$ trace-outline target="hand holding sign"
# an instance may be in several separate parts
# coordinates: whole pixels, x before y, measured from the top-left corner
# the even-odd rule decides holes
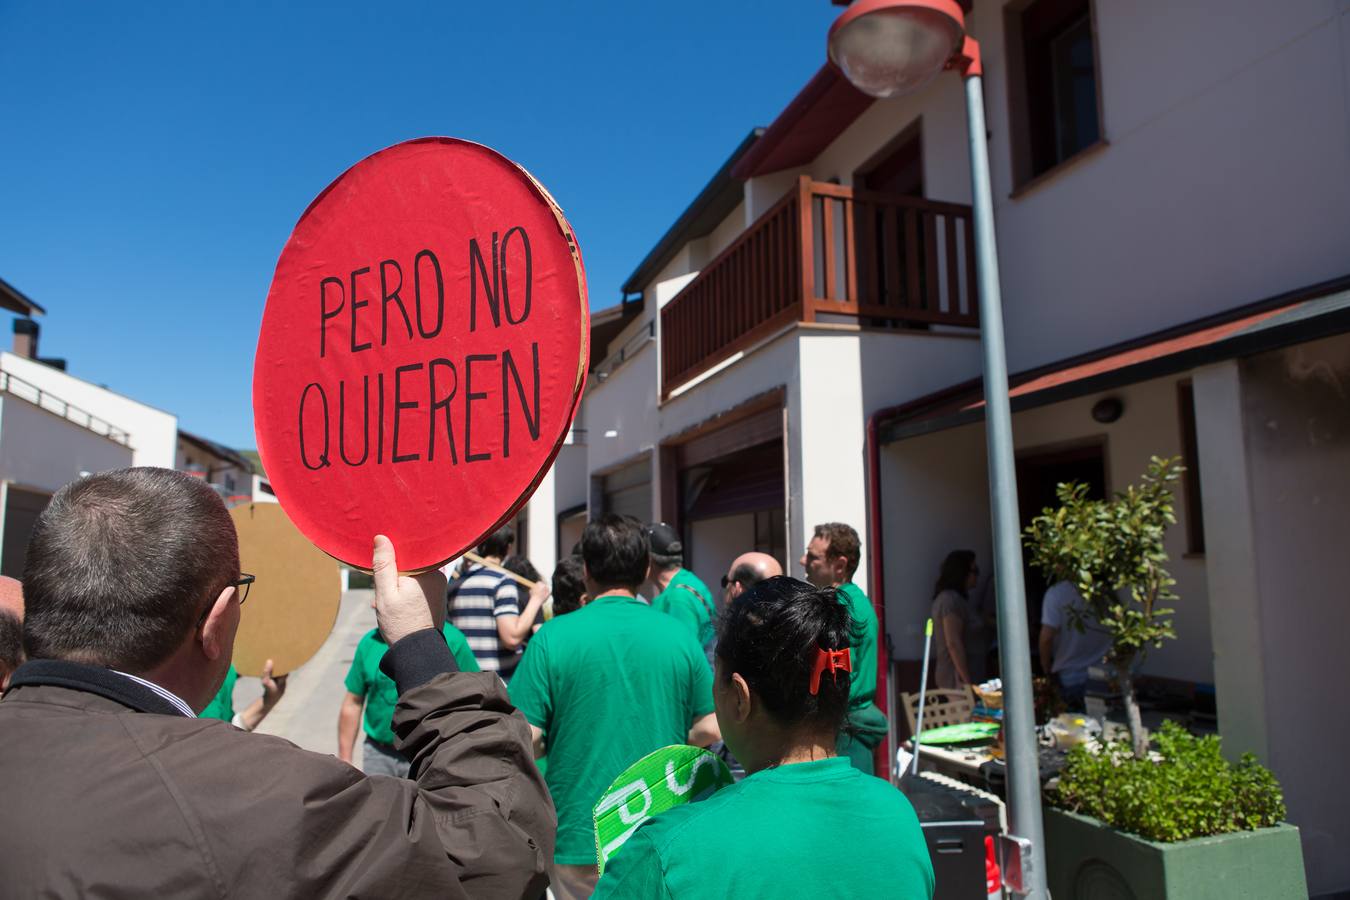
[[[432,569],[471,546],[523,506],[562,445],[581,393],[588,359],[588,311],[580,255],[570,228],[550,196],[523,170],[487,147],[447,138],[428,138],[389,147],[356,164],[325,190],[304,213],[281,255],[265,309],[255,365],[254,404],[260,453],[277,495],[300,530],[324,551],[351,565],[365,567],[374,534],[386,534],[396,546],[405,572]]]
[[[411,633],[427,628],[440,629],[444,623],[446,582],[445,576],[438,570],[431,570],[415,576],[399,576],[395,549],[387,536],[377,535],[374,539],[373,562],[372,566],[377,624],[386,642],[391,646]]]

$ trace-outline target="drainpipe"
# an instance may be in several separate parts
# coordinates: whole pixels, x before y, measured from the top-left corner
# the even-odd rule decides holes
[[[893,747],[896,733],[895,720],[888,707],[892,688],[892,671],[887,636],[884,594],[884,548],[880,485],[879,431],[881,423],[894,416],[900,407],[890,407],[873,413],[868,419],[866,429],[866,480],[868,496],[869,580],[872,602],[879,622],[878,633],[878,689],[875,702],[888,721],[887,736],[878,747],[874,761],[874,771],[881,777],[891,780]]]
[[[880,475],[880,428],[887,422],[906,417],[939,403],[947,398],[965,394],[980,381],[974,380],[961,383],[911,401],[877,410],[868,417],[866,428],[866,479],[868,500],[869,570],[870,595],[878,620],[878,687],[876,705],[888,719],[888,737],[878,746],[874,759],[874,771],[889,780],[896,741],[896,718],[889,708],[892,685],[892,669],[887,638],[884,591],[884,541]]]

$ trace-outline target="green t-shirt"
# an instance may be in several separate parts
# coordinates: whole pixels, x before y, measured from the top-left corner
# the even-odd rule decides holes
[[[672,616],[685,624],[695,636],[701,647],[708,647],[714,636],[714,613],[715,607],[709,588],[693,573],[686,569],[680,568],[666,588],[651,601],[651,607]]]
[[[231,664],[228,669],[222,686],[210,703],[200,714],[198,718],[211,718],[229,722],[234,718],[233,695],[235,685],[239,676],[235,667]]]
[[[396,740],[392,730],[392,717],[398,698],[396,684],[378,668],[389,647],[377,629],[372,629],[360,641],[345,681],[346,690],[350,693],[365,698],[364,729],[370,738],[380,743],[393,745]],[[447,621],[442,630],[447,643],[461,671],[478,672],[480,668],[463,634]]]
[[[934,889],[934,872],[916,814],[907,799],[886,781],[861,774],[842,756],[762,770],[702,801],[664,812],[645,823],[608,864],[593,896],[594,900],[726,897],[748,900],[790,897],[883,897],[930,900]]]
[[[851,642],[850,710],[856,710],[875,701],[877,681],[878,621],[874,608],[863,592],[853,582],[846,582],[837,588],[838,595],[846,600],[850,614],[854,621],[854,630]]]
[[[530,723],[544,731],[548,761],[546,780],[559,817],[556,863],[583,865],[597,862],[592,809],[615,778],[637,760],[658,748],[686,742],[693,721],[712,712],[711,674],[703,652],[685,627],[636,599],[619,596],[601,596],[576,611],[549,621],[533,636],[508,686],[511,699]]]

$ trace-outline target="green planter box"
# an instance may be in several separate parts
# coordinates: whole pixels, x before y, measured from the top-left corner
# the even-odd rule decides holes
[[[1288,825],[1172,843],[1157,843],[1116,830],[1096,819],[1047,807],[1044,812],[1048,886],[1054,900],[1151,900],[1170,897],[1174,900],[1285,900],[1307,900],[1307,892],[1298,828]]]

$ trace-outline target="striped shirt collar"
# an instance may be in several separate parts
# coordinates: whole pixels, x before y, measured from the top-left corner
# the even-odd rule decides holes
[[[175,694],[159,685],[134,675],[117,670],[109,669],[110,672],[128,679],[147,688],[172,705],[187,718],[196,718],[196,714],[187,703]]]

